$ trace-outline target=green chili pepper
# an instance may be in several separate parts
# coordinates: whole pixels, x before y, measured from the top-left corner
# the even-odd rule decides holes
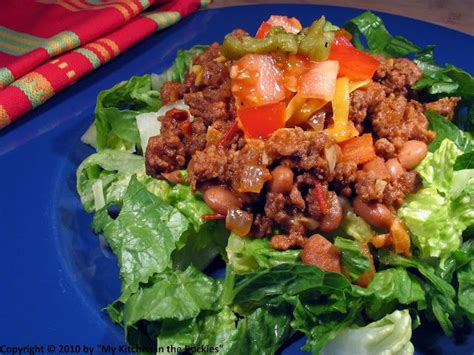
[[[230,35],[226,37],[221,47],[221,51],[224,56],[229,59],[237,59],[247,54],[255,53],[258,54],[264,54],[276,51],[282,51],[294,54],[297,54],[298,46],[297,35],[288,33],[281,28],[275,27],[270,32],[265,38],[259,39],[248,36],[245,36],[240,38]]]
[[[287,33],[282,27],[276,27],[272,28],[265,38],[258,39],[250,36],[237,37],[229,35],[225,38],[220,50],[224,56],[229,59],[238,59],[247,54],[264,54],[277,51],[281,51],[293,54],[300,53],[307,56],[312,60],[317,61],[322,61],[327,59],[329,55],[330,46],[334,36],[334,32],[325,32],[324,29],[326,22],[324,16],[316,21],[308,28],[303,29],[299,34],[295,34]]]
[[[318,61],[323,61],[327,59],[329,55],[331,43],[334,37],[334,32],[325,32],[324,27],[326,22],[324,16],[312,24],[307,31],[304,36],[301,40],[299,45],[298,52],[309,57],[311,60]]]

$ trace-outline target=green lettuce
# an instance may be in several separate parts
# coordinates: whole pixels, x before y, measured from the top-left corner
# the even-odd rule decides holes
[[[433,266],[424,261],[414,257],[410,259],[404,257],[387,251],[381,251],[379,254],[379,259],[382,264],[406,268],[407,269],[415,269],[421,274],[424,288],[427,299],[427,304],[432,314],[438,321],[445,334],[452,336],[454,329],[454,323],[459,323],[460,316],[457,312],[457,307],[455,301],[456,292],[453,286],[439,275],[439,271]]]
[[[190,222],[175,208],[167,204],[161,199],[148,191],[145,186],[138,182],[137,177],[132,178],[123,199],[123,205],[117,218],[113,219],[109,216],[106,208],[99,210],[94,217],[93,228],[96,233],[102,233],[105,239],[118,259],[122,281],[122,289],[121,301],[125,300],[132,294],[137,292],[140,283],[147,283],[154,274],[162,272],[172,265],[171,254],[176,248],[176,244],[187,230]]]
[[[366,355],[386,354],[403,355],[409,355],[414,353],[414,346],[410,341],[412,333],[412,329],[411,325],[412,321],[408,310],[399,311],[397,310],[381,319],[379,321],[373,322],[363,327],[346,329],[340,332],[335,338],[330,340],[321,352],[322,355],[328,354],[335,355],[351,354]]]
[[[404,205],[398,211],[398,215],[404,220],[412,234],[414,244],[420,249],[423,256],[438,257],[446,258],[452,252],[460,247],[462,232],[469,226],[474,224],[474,170],[468,170],[454,171],[454,166],[457,158],[462,153],[451,140],[445,139],[434,153],[430,153],[416,169],[419,173],[423,180],[423,188],[415,194],[409,195]]]
[[[362,34],[365,38],[370,52],[382,54],[389,57],[399,57],[419,51],[419,47],[408,40],[400,36],[392,36],[387,30],[381,18],[378,17],[370,11],[366,11],[360,15],[348,21],[344,26],[352,35],[354,45],[360,49],[365,49],[361,38]]]
[[[256,271],[260,269],[273,267],[274,266],[285,263],[294,263],[298,261],[300,252],[299,250],[295,250],[279,251],[272,248],[268,240],[262,239],[253,239],[243,238],[231,233],[228,241],[226,249],[229,265],[233,267],[234,272],[239,274]]]
[[[347,211],[342,224],[342,230],[349,236],[361,243],[367,243],[372,237],[375,233],[369,224],[356,214],[354,213],[352,209],[349,204],[349,206],[344,206]]]
[[[122,82],[107,90],[102,91],[98,96],[95,112],[96,119],[95,122],[97,133],[97,147],[99,151],[107,148],[119,150],[125,150],[132,151],[136,149],[141,149],[140,138],[135,117],[140,113],[156,111],[161,105],[160,95],[158,91],[152,90],[150,74],[139,77],[132,77],[129,81]]]
[[[100,179],[106,206],[113,203],[121,203],[131,177],[134,173],[140,173],[145,171],[145,166],[143,157],[131,154],[127,152],[109,150],[107,149],[91,155],[81,162],[77,170],[76,175],[76,187],[81,199],[82,207],[88,212],[96,211],[94,197],[93,186]]]
[[[457,278],[459,286],[457,294],[459,306],[465,313],[471,322],[474,322],[474,311],[473,307],[474,301],[474,240],[470,240],[465,242],[461,249],[461,253],[457,254]]]
[[[361,290],[368,296],[368,301],[366,307],[367,314],[373,319],[378,319],[402,305],[416,305],[417,310],[422,310],[426,308],[426,295],[421,283],[416,277],[409,273],[404,268],[396,267],[377,272],[374,278],[366,290]]]
[[[141,320],[154,321],[166,319],[184,320],[194,318],[203,310],[216,310],[221,290],[221,286],[219,282],[209,276],[208,277],[191,266],[183,271],[179,271],[168,269],[154,275],[148,282],[149,286],[145,285],[141,287],[127,299],[124,304],[123,315],[125,325],[132,325]]]
[[[456,146],[462,151],[468,152],[474,148],[474,141],[471,134],[468,132],[464,132],[458,128],[455,124],[448,120],[444,117],[433,111],[427,110],[425,114],[429,121],[429,129],[436,131],[436,137],[434,141],[429,145],[429,151],[432,152],[436,151],[440,146],[444,139],[448,139],[455,143]]]
[[[371,265],[368,257],[361,252],[361,246],[359,242],[339,237],[336,237],[334,244],[341,252],[341,260],[344,270],[348,273],[351,280],[357,280],[362,274],[370,269]]]

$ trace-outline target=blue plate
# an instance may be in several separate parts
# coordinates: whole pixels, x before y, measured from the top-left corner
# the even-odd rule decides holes
[[[119,346],[124,344],[123,331],[111,322],[102,309],[119,296],[120,287],[116,260],[90,231],[91,216],[83,212],[75,188],[75,171],[79,163],[93,151],[78,140],[92,121],[97,93],[133,76],[153,72],[160,72],[170,65],[178,49],[222,40],[223,36],[237,26],[254,33],[261,22],[272,14],[284,14],[297,17],[306,25],[323,13],[332,23],[341,24],[359,14],[360,10],[345,8],[304,5],[263,5],[226,8],[199,12],[175,26],[152,37],[62,92],[23,119],[0,132],[0,279],[3,285],[0,294],[0,352],[7,350],[4,346],[39,345],[46,352],[68,352],[93,348],[96,354],[102,352],[101,345]],[[436,59],[441,64],[448,62],[473,72],[474,44],[471,36],[424,22],[380,13],[391,33],[405,36],[420,45],[437,44]],[[452,340],[443,336],[437,327],[431,327],[428,332],[416,331],[414,337],[418,352],[460,354],[472,353],[474,338],[473,334],[465,334],[462,339]],[[304,341],[302,337],[286,347],[285,354],[297,354]]]

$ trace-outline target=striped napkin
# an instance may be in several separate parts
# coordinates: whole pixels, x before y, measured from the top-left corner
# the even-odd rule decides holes
[[[0,129],[6,126],[43,103],[63,89],[157,31],[170,26],[202,7],[208,5],[209,0],[20,0],[16,1],[2,1],[0,8]]]

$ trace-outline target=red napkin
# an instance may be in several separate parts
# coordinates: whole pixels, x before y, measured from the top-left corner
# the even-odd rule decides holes
[[[22,0],[20,1],[2,1],[0,12],[0,129],[43,103],[64,88],[157,31],[170,26],[191,13],[208,4],[210,0]]]

